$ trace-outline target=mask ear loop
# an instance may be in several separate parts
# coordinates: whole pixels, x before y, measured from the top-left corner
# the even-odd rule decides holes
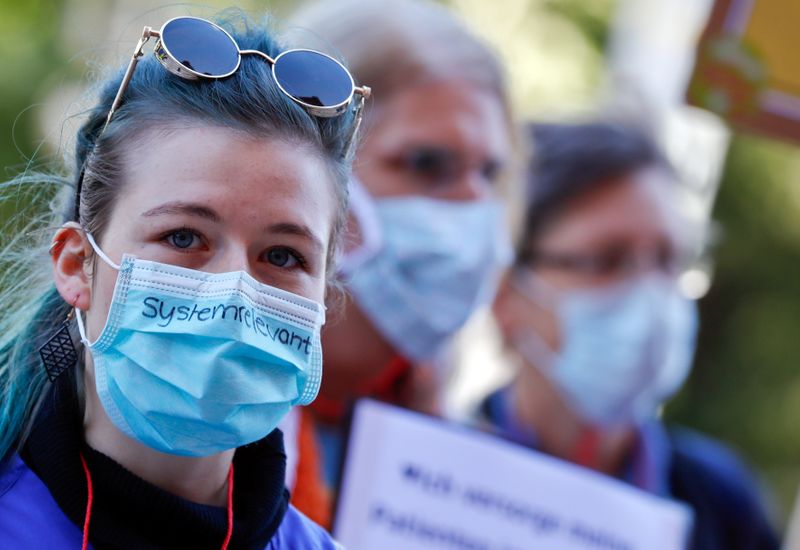
[[[61,226],[65,228],[69,227],[83,232],[94,251],[104,262],[117,271],[121,271],[121,266],[109,258],[101,249],[90,232],[85,229],[78,223],[74,221],[70,221]]]
[[[529,269],[515,268],[511,271],[510,281],[513,287],[526,299],[537,306],[552,312],[556,312],[558,305],[558,301],[559,291]]]
[[[87,337],[84,325],[82,318],[82,312],[79,308],[75,307],[74,309],[76,321],[76,325],[77,324],[81,342],[87,347],[92,347]]]
[[[109,258],[102,250],[96,242],[91,233],[84,229],[81,225],[73,221],[71,221],[64,224],[63,227],[69,227],[83,232],[94,251],[103,261],[115,270],[120,271],[121,266]],[[88,339],[82,317],[82,312],[79,308],[74,306],[75,316],[81,341],[86,347],[92,347]]]
[[[547,344],[537,332],[519,329],[509,336],[508,343],[521,357],[525,363],[541,372],[546,377],[551,378],[556,366],[559,354]],[[530,271],[517,268],[512,271],[509,278],[512,286],[526,299],[538,307],[557,313],[557,299],[552,295],[558,292],[536,275],[532,282]]]
[[[120,271],[121,267],[120,265],[112,261],[100,248],[95,241],[92,235],[86,230],[85,234],[89,242],[94,250],[102,260],[115,270]]]
[[[530,331],[516,330],[510,337],[508,342],[511,346],[521,357],[526,364],[538,370],[547,377],[551,376],[555,370],[558,356],[558,353],[551,349],[535,331]]]

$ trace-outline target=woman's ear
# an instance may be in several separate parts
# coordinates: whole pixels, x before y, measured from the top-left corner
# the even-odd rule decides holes
[[[76,224],[69,223],[56,231],[50,251],[55,283],[57,289],[61,297],[70,305],[83,311],[88,310],[91,304],[91,280],[87,270],[87,258],[91,257],[92,249],[83,230]]]

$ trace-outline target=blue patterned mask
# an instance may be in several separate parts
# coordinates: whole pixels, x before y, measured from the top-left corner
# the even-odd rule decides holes
[[[293,405],[309,404],[316,397],[321,381],[322,358],[319,333],[324,320],[324,308],[316,302],[260,283],[244,272],[213,274],[125,256],[120,267],[110,260],[87,234],[98,255],[119,272],[105,327],[96,342],[89,344],[79,311],[77,316],[82,340],[92,353],[98,397],[112,422],[120,431],[152,448],[165,453],[189,456],[206,456],[259,440],[272,431]]]

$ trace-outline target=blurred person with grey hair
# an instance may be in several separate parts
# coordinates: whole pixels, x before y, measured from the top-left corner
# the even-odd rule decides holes
[[[337,54],[346,57],[356,80],[369,79],[374,101],[365,114],[363,138],[356,153],[351,184],[350,238],[340,262],[340,278],[346,291],[344,315],[328,324],[324,332],[325,370],[321,392],[311,413],[304,412],[296,430],[299,458],[292,502],[325,525],[329,519],[330,488],[336,484],[343,451],[343,419],[356,397],[369,396],[406,407],[436,412],[440,375],[432,369],[450,340],[477,308],[491,304],[499,278],[512,254],[497,190],[511,160],[514,141],[505,78],[497,57],[445,7],[423,0],[345,1],[315,3],[295,15],[291,22],[314,33]],[[314,475],[321,458],[325,480]]]

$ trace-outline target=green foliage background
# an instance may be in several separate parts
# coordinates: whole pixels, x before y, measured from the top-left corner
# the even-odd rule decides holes
[[[714,213],[723,230],[723,239],[716,251],[716,273],[711,291],[701,303],[701,330],[697,359],[689,384],[668,410],[668,416],[676,421],[716,436],[734,445],[765,475],[784,515],[791,509],[800,481],[800,373],[797,364],[800,352],[800,191],[797,180],[799,156],[797,147],[740,134],[732,143]]]
[[[63,0],[33,0],[23,3],[12,0],[0,0],[0,11],[4,14],[0,21],[0,65],[4,76],[0,80],[0,170],[0,181],[10,179],[26,168],[37,147],[37,142],[40,138],[31,113],[35,111],[35,106],[48,91],[44,85],[59,66],[63,67],[65,63],[59,44],[60,15],[64,5]],[[11,215],[16,204],[6,201],[0,204],[0,221]]]

